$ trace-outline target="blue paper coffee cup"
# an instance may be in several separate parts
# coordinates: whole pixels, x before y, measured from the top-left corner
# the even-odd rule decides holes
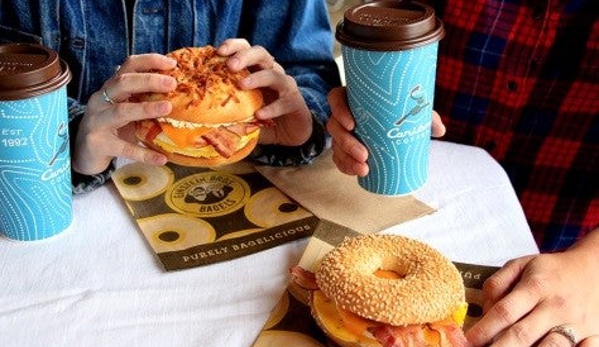
[[[23,44],[0,45],[0,201],[0,234],[15,240],[27,241],[44,239],[55,235],[67,229],[72,220],[72,200],[66,84],[72,79],[67,65],[60,60],[56,52],[44,46]]]
[[[431,7],[414,1],[377,1],[352,7],[345,12],[343,21],[337,26],[336,37],[341,44],[349,107],[356,121],[355,135],[368,149],[369,172],[367,176],[358,178],[359,185],[370,192],[393,196],[409,194],[421,188],[428,179],[428,167],[438,43],[444,34],[443,26]]]

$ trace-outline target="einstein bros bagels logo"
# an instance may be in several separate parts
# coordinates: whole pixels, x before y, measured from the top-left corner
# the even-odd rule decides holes
[[[205,172],[186,177],[175,183],[166,193],[165,199],[167,204],[176,211],[194,215],[198,217],[215,217],[225,215],[235,211],[244,206],[251,194],[250,187],[245,181],[234,175],[218,172]]]

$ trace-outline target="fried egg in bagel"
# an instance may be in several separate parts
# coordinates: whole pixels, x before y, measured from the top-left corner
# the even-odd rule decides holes
[[[463,280],[455,265],[435,249],[419,241],[397,235],[367,235],[349,239],[324,256],[313,273],[297,267],[291,270],[296,283],[311,291],[309,304],[313,316],[326,335],[342,347],[381,347],[398,346],[462,347],[470,346],[463,333],[462,328],[467,309]]]
[[[176,69],[157,72],[174,77],[177,82],[176,90],[166,93],[144,93],[133,97],[138,101],[150,101],[169,100],[173,107],[171,113],[165,117],[138,121],[136,127],[136,136],[147,146],[166,155],[170,162],[187,166],[217,166],[236,162],[250,154],[257,144],[261,126],[273,124],[255,118],[254,113],[263,106],[263,96],[261,91],[257,89],[245,90],[238,88],[238,82],[250,74],[246,68],[238,72],[232,72],[226,66],[227,57],[219,56],[211,45],[202,47],[185,47],[166,54],[177,61]]]

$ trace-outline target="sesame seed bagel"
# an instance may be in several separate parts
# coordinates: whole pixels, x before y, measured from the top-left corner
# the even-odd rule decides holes
[[[317,285],[327,297],[334,299],[339,307],[371,320],[397,326],[401,326],[439,321],[451,315],[465,302],[465,290],[461,275],[453,263],[436,250],[421,242],[401,236],[391,235],[369,235],[348,239],[326,255],[316,268],[315,276]],[[377,277],[374,273],[380,270],[396,272],[400,278],[394,279]]]

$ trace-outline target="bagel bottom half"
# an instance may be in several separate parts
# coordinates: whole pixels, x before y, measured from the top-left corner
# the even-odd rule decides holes
[[[154,120],[146,120],[137,122],[136,131],[137,138],[143,142],[146,147],[161,153],[167,157],[168,161],[176,164],[186,166],[209,167],[215,167],[235,163],[247,157],[254,149],[257,145],[260,132],[260,128],[256,127],[252,132],[242,137],[241,141],[238,142],[239,145],[231,155],[224,156],[216,150],[210,145],[204,146],[200,149],[194,148],[186,148],[178,146],[172,142],[169,138],[160,133],[160,126]]]
[[[463,280],[455,265],[436,250],[421,242],[401,236],[389,235],[368,235],[349,239],[324,256],[314,272],[291,270],[295,281],[311,290],[309,303],[315,320],[328,337],[342,347],[378,347],[399,346],[456,347],[469,346],[462,329],[467,309]],[[298,282],[296,277],[303,277]]]

